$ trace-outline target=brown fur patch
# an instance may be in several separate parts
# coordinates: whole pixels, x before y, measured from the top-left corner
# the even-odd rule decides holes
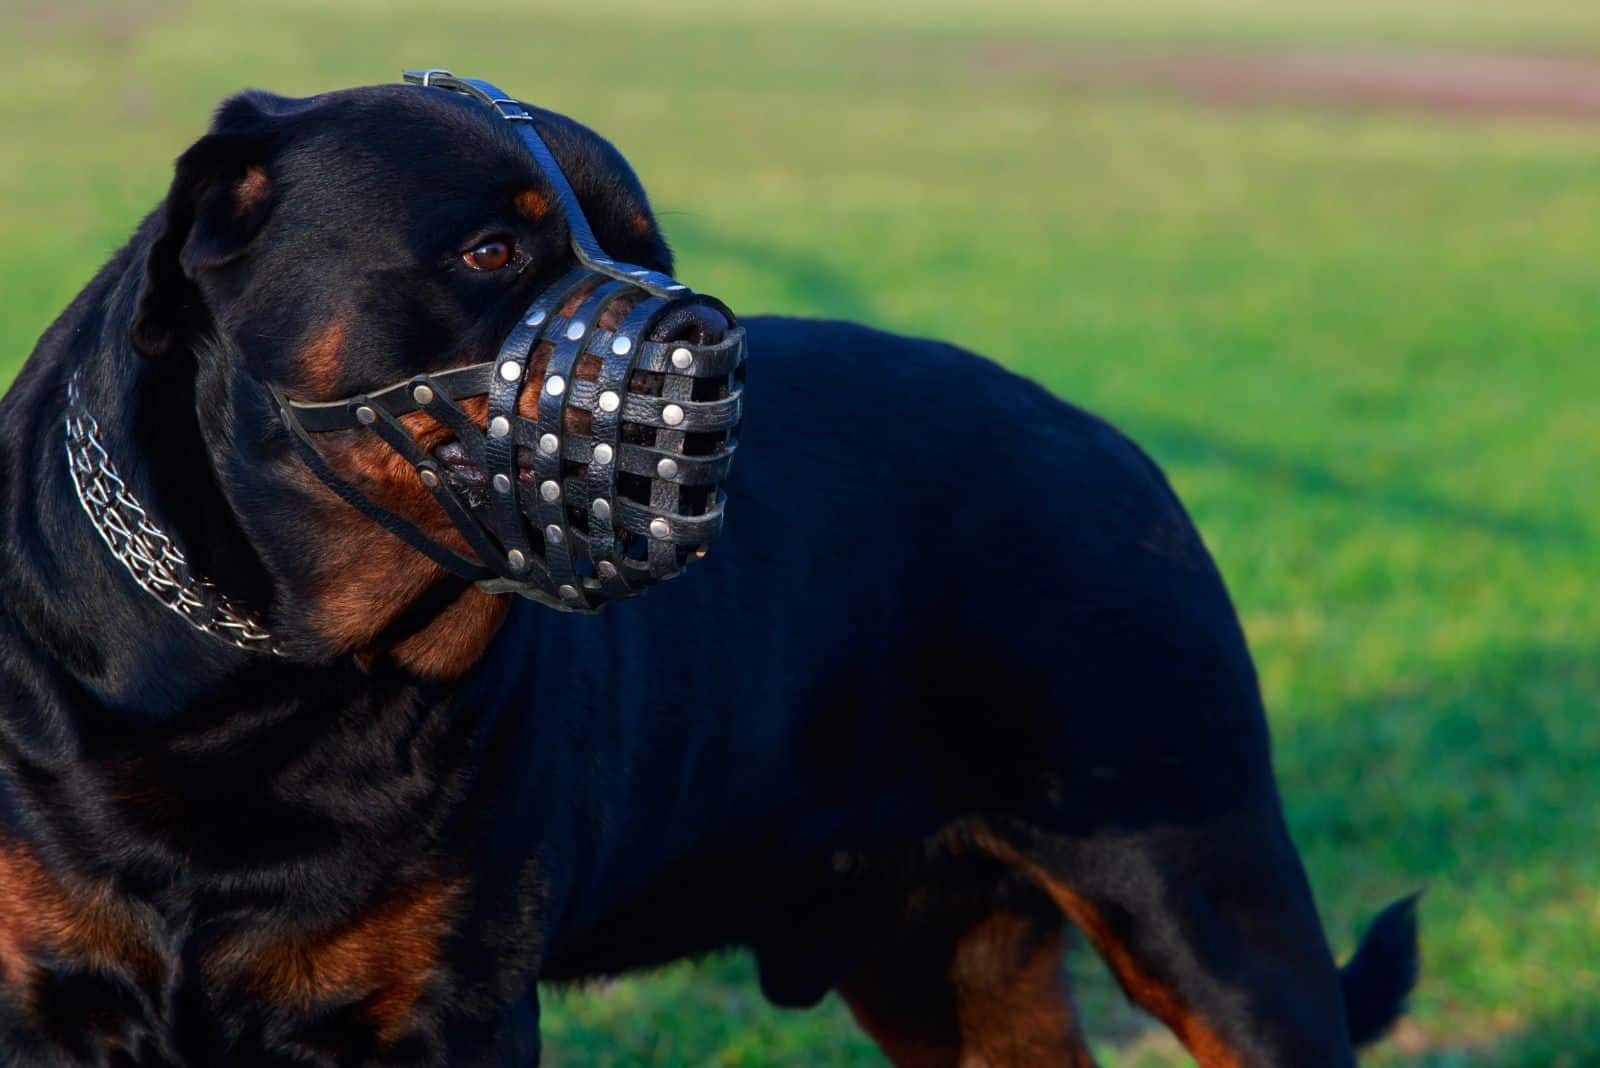
[[[1146,969],[1127,946],[1101,909],[1094,903],[1050,875],[1043,868],[981,828],[974,833],[974,841],[981,850],[1028,873],[1045,890],[1060,909],[1087,936],[1132,999],[1168,1026],[1194,1057],[1201,1068],[1240,1068],[1242,1062],[1205,1019],[1189,1006],[1179,991]]]
[[[442,880],[429,880],[402,887],[367,910],[327,930],[313,933],[251,933],[226,940],[207,960],[205,970],[216,980],[238,983],[265,1000],[304,1010],[326,1002],[359,1001],[362,1014],[382,1041],[391,1042],[402,1036],[418,1005],[439,970],[440,953],[454,916],[460,888]]]
[[[462,675],[474,665],[510,610],[511,598],[506,595],[492,595],[470,586],[424,630],[395,646],[391,653],[396,662],[415,674],[431,678],[453,678]]]
[[[1075,1068],[1093,1068],[1094,1061],[1081,1036],[1063,973],[1064,948],[1059,923],[1041,930],[1033,919],[1006,912],[996,912],[962,937],[951,967],[964,1064],[990,1066],[1059,1064]]]
[[[295,400],[325,401],[338,398],[344,370],[342,351],[351,315],[347,309],[312,331],[292,362],[295,387]]]
[[[517,211],[525,217],[536,222],[543,220],[549,214],[551,207],[551,202],[548,195],[539,190],[530,188],[521,191],[514,196],[513,202]]]
[[[641,211],[635,213],[629,220],[629,229],[635,236],[642,237],[649,235],[653,230],[653,222],[645,212]]]
[[[241,217],[255,210],[267,197],[271,190],[271,183],[264,169],[259,166],[251,166],[235,186],[235,215]]]
[[[42,952],[76,965],[107,970],[124,970],[143,980],[150,980],[160,970],[160,958],[153,941],[151,918],[135,905],[116,896],[109,886],[78,886],[48,870],[30,850],[16,842],[0,842],[0,983],[16,992],[12,995],[25,1006],[32,1000],[31,986],[37,971],[36,956]]]
[[[871,958],[838,987],[856,1019],[897,1067],[909,1068],[1094,1068],[1094,1060],[1082,1037],[1062,969],[1062,920],[1047,905],[1048,917],[997,910],[952,937],[944,976],[907,973],[927,966],[897,957],[893,952]]]

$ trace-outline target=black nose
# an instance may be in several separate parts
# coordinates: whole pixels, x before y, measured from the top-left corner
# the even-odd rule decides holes
[[[650,332],[650,340],[665,343],[684,341],[705,345],[714,345],[725,338],[731,326],[726,316],[714,308],[703,304],[690,304],[672,310],[662,317]]]

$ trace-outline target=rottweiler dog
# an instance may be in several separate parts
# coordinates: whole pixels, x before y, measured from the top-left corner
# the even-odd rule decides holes
[[[46,333],[0,405],[0,1065],[529,1065],[540,1059],[538,985],[602,977],[730,947],[753,952],[768,999],[808,1007],[834,990],[896,1065],[1091,1065],[1060,967],[1068,925],[1081,929],[1130,995],[1207,1066],[1344,1066],[1398,1017],[1417,970],[1410,901],[1386,909],[1345,967],[1336,967],[1281,811],[1258,684],[1238,621],[1209,553],[1155,464],[1107,424],[969,352],[839,322],[751,318],[745,415],[722,536],[685,576],[596,615],[567,614],[451,576],[313,478],[272,403],[272,389],[305,402],[347,397],[418,373],[491,359],[533,294],[572,265],[567,234],[544,175],[489,108],[448,92],[394,84],[294,100],[254,91],[230,99],[178,163],[169,195]],[[614,147],[571,119],[534,114],[607,252],[667,272],[672,258],[638,180]],[[336,432],[318,447],[330,467],[425,530],[444,523],[411,466],[367,437]],[[112,553],[104,525],[119,522],[194,584],[193,611],[174,611]],[[419,412],[404,423],[422,449],[447,449],[450,432]],[[728,327],[705,315],[692,329],[704,341]],[[97,452],[77,476],[88,418]]]

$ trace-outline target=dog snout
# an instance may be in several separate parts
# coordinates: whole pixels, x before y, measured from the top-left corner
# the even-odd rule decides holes
[[[727,335],[731,327],[727,317],[715,308],[704,304],[691,304],[673,310],[663,317],[650,332],[650,340],[663,343],[682,342],[705,345],[713,345],[722,341]]]

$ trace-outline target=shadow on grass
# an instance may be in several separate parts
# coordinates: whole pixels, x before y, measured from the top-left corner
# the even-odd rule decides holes
[[[1593,542],[1597,536],[1579,523],[1476,506],[1390,482],[1361,482],[1339,474],[1320,463],[1258,446],[1232,441],[1182,424],[1145,416],[1126,417],[1124,429],[1161,462],[1224,466],[1258,478],[1287,481],[1305,495],[1347,501],[1364,509],[1374,509],[1404,519],[1444,524],[1509,539],[1575,546]]]

